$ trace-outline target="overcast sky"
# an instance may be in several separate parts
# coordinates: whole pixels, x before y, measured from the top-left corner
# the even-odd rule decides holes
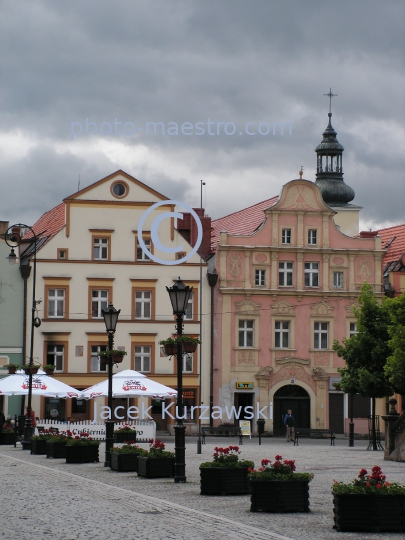
[[[328,122],[329,98],[324,96],[332,87],[332,124],[344,149],[344,181],[356,191],[355,204],[365,207],[361,213],[361,229],[405,223],[405,136],[404,83],[405,35],[405,2],[401,0],[285,0],[281,1],[261,0],[3,0],[0,7],[1,85],[0,160],[0,220],[33,224],[42,214],[76,191],[91,184],[120,168],[169,197],[200,206],[200,180],[204,179],[203,203],[208,214],[215,219],[278,194],[283,184],[297,177],[302,165],[305,179],[315,181],[316,147]],[[276,122],[285,122],[283,136]]]

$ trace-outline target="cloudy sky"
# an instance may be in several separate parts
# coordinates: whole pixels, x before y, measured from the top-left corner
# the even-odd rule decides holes
[[[343,162],[346,182],[357,192],[353,203],[363,206],[360,225],[364,229],[404,223],[405,177],[405,112],[404,108],[405,4],[402,0],[305,0],[18,0],[3,0],[0,7],[1,87],[0,164],[0,220],[33,224],[40,215],[74,192],[89,185],[120,168],[169,197],[200,206],[200,179],[205,181],[203,204],[214,219],[278,194],[283,184],[297,177],[301,165],[306,179],[315,181],[316,148],[328,121],[329,99],[323,95],[331,89],[338,97],[332,99],[333,125],[345,149]],[[276,122],[284,122],[284,136]]]

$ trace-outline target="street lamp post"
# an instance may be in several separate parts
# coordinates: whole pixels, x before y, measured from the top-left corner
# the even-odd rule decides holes
[[[354,394],[351,392],[349,396],[350,401],[349,410],[350,415],[349,430],[349,447],[354,447],[354,432],[353,411],[353,406]]]
[[[113,443],[114,421],[112,417],[112,366],[113,362],[111,353],[108,357],[108,406],[109,416],[105,423],[106,428],[105,449],[105,461],[104,466],[109,468],[111,461],[111,448],[113,447]],[[112,352],[113,348],[114,336],[120,310],[116,310],[111,302],[107,309],[103,309],[102,313],[104,320],[108,337],[108,350]]]
[[[40,326],[41,322],[39,318],[35,316],[36,306],[40,301],[36,301],[35,297],[36,277],[36,257],[38,238],[33,229],[29,226],[20,223],[9,227],[5,236],[5,241],[11,249],[8,259],[10,264],[17,264],[18,258],[14,249],[20,245],[22,241],[21,234],[21,230],[29,230],[34,240],[33,265],[32,305],[31,316],[31,328],[30,351],[29,362],[28,367],[32,368],[33,362],[34,334],[34,328]],[[31,437],[33,433],[32,422],[32,371],[30,368],[29,375],[27,412],[25,420],[23,439],[21,442],[23,450],[31,450]],[[25,364],[25,357],[23,361]]]
[[[175,433],[175,472],[174,483],[186,482],[185,467],[185,426],[183,422],[183,386],[182,382],[183,360],[183,350],[181,340],[178,340],[177,345],[177,398],[176,417],[174,429]],[[183,334],[183,321],[191,293],[193,288],[185,285],[179,277],[175,284],[171,287],[166,287],[169,295],[173,310],[173,314],[176,315],[176,333],[180,338]]]

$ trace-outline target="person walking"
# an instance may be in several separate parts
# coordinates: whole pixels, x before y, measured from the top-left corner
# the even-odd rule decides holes
[[[286,427],[286,441],[289,442],[291,441],[294,442],[294,432],[295,420],[291,409],[288,409],[286,414],[284,417],[284,424]]]

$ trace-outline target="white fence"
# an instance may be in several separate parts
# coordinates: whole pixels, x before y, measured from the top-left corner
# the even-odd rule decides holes
[[[104,423],[92,423],[92,421],[72,422],[62,422],[55,420],[37,420],[37,427],[43,427],[47,429],[51,427],[57,428],[60,432],[70,430],[75,436],[81,432],[86,432],[94,439],[101,440],[105,440],[106,430]],[[138,420],[138,421],[115,423],[113,428],[116,430],[126,425],[133,427],[136,431],[136,438],[137,442],[147,442],[151,439],[155,440],[156,436],[156,425],[154,421],[150,421]]]

